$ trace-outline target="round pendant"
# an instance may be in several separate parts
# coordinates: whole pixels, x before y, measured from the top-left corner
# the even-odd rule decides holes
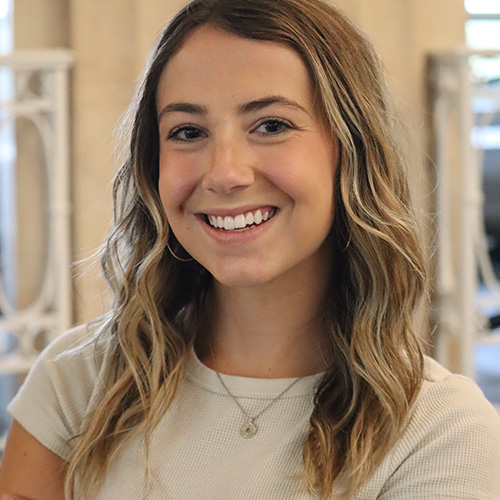
[[[251,420],[248,420],[248,421],[244,423],[240,430],[240,434],[245,438],[250,438],[254,436],[257,433],[258,429],[257,425]]]

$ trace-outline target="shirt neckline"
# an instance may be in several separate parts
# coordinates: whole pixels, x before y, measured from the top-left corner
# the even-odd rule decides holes
[[[221,374],[222,378],[229,389],[235,397],[248,398],[259,398],[266,399],[275,398],[293,382],[297,378],[276,378],[270,379],[246,377],[223,374]],[[202,363],[199,359],[193,347],[191,345],[184,367],[184,374],[192,383],[208,391],[220,394],[228,395],[227,391],[222,385],[215,371]],[[324,372],[304,377],[297,381],[280,399],[307,396],[314,394],[316,390],[316,386]]]

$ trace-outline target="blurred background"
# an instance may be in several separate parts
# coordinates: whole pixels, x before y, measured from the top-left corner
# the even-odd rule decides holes
[[[150,50],[164,23],[186,2],[179,0],[0,0],[0,113],[0,434],[4,434],[10,422],[4,409],[39,351],[48,341],[72,325],[88,321],[104,312],[109,301],[97,265],[84,272],[89,263],[74,264],[95,253],[108,231],[112,217],[111,182],[117,168],[117,126],[129,104]],[[432,315],[423,319],[422,335],[429,341],[429,352],[452,370],[476,378],[488,398],[500,408],[500,164],[500,0],[338,0],[334,3],[344,10],[371,38],[385,66],[388,82],[406,130],[410,180],[424,229],[425,244],[433,263],[434,289]]]

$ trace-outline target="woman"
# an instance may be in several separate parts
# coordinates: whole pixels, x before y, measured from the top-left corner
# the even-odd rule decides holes
[[[72,330],[46,349],[10,408],[14,419],[0,475],[0,493],[8,491],[37,500],[71,498],[279,499],[334,498],[373,499],[417,499],[444,498],[493,500],[500,489],[500,421],[473,382],[450,373],[422,354],[414,319],[426,296],[426,272],[404,173],[404,162],[396,143],[376,57],[367,41],[338,10],[319,0],[195,0],[177,15],[164,32],[154,52],[133,108],[129,156],[115,182],[115,226],[101,260],[114,297],[112,310],[100,323]]]

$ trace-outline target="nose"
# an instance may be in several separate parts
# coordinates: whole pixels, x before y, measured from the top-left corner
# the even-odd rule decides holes
[[[224,194],[245,188],[254,182],[254,171],[251,165],[251,159],[243,141],[233,134],[228,134],[223,137],[214,138],[209,156],[209,163],[201,185],[207,190],[221,194]]]

